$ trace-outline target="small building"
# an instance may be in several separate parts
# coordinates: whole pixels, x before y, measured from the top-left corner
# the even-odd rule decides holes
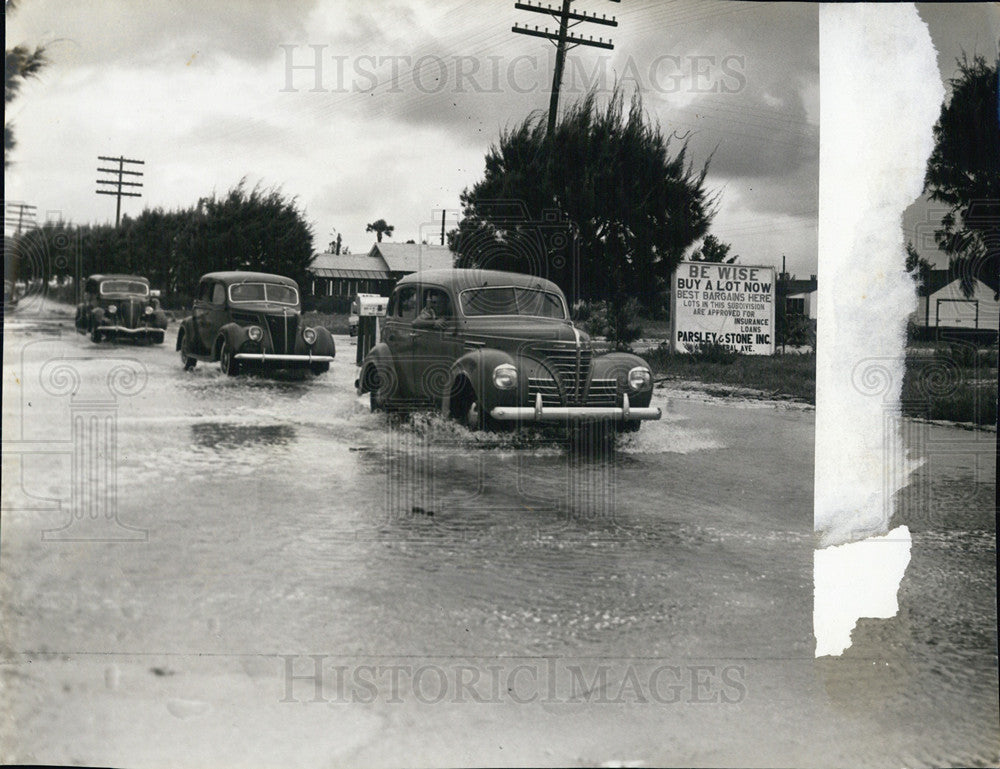
[[[816,275],[811,275],[809,279],[799,279],[787,273],[779,273],[776,283],[776,298],[779,313],[782,309],[789,315],[794,315],[806,317],[812,320],[816,320],[818,280]]]
[[[309,293],[315,297],[333,297],[349,300],[357,293],[389,294],[396,283],[402,276],[425,269],[450,268],[454,262],[454,255],[448,247],[419,244],[375,243],[366,255],[324,253],[316,255],[312,264],[308,269],[310,276]]]
[[[969,297],[964,294],[961,287],[961,279],[950,270],[930,270],[918,291],[918,309],[911,316],[911,322],[920,329],[937,330],[997,333],[1000,328],[1000,304],[996,291],[978,278],[972,278],[973,290]]]

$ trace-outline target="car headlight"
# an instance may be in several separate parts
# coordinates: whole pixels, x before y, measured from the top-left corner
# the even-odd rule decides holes
[[[317,337],[317,333],[314,328],[306,327],[302,333],[303,339],[307,345],[313,345],[316,341]]]
[[[147,306],[143,312],[147,315],[152,315],[154,311],[152,306]]]
[[[493,370],[493,383],[498,389],[506,390],[516,387],[518,380],[518,375],[516,367],[510,364],[500,364]]]
[[[110,314],[115,314],[117,311],[117,306],[113,304],[109,304],[107,307],[107,312]]]
[[[649,369],[645,367],[635,367],[630,370],[627,378],[629,386],[632,390],[638,390],[648,388],[651,382],[651,373]]]
[[[247,331],[249,339],[254,342],[258,342],[262,339],[263,335],[263,330],[258,326],[250,326]]]

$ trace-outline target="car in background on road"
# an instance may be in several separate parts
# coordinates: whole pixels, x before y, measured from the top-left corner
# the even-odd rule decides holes
[[[235,375],[245,370],[308,369],[317,375],[327,372],[335,354],[334,340],[326,327],[306,327],[301,321],[300,295],[297,283],[290,278],[266,273],[230,271],[208,273],[201,278],[190,316],[182,322],[178,331],[176,346],[186,370],[194,368],[198,361],[218,361],[224,374]]]
[[[78,305],[75,320],[75,329],[82,334],[89,334],[93,342],[127,339],[143,343],[163,344],[168,319],[159,302],[159,292],[150,289],[149,281],[145,277],[122,274],[102,275],[91,275],[84,283],[82,303]]]
[[[364,358],[356,385],[359,394],[368,393],[373,411],[433,407],[475,429],[499,427],[504,424],[610,422],[620,431],[637,431],[643,421],[660,419],[660,409],[650,406],[653,386],[650,368],[641,357],[621,351],[595,355],[589,336],[572,324],[564,295],[555,283],[530,275],[478,269],[434,269],[403,276],[390,297],[379,343]]]

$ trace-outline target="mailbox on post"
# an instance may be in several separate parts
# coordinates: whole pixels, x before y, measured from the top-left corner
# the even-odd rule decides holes
[[[359,366],[364,358],[378,340],[379,332],[379,318],[385,316],[388,298],[377,294],[358,293],[352,302],[352,314],[358,315],[357,352],[356,362]]]

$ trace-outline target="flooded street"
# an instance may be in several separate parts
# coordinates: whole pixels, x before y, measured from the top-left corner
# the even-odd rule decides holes
[[[813,659],[813,411],[786,404],[696,400],[656,391],[664,417],[608,447],[580,447],[557,430],[525,435],[473,433],[433,415],[391,420],[354,395],[354,348],[347,337],[337,337],[338,357],[326,376],[227,378],[212,364],[185,373],[173,348],[174,324],[163,347],[95,346],[64,320],[19,321],[15,315],[4,335],[2,592],[6,761],[152,766],[183,764],[288,765],[573,764],[875,766],[994,765],[999,759],[997,684],[993,434],[929,426],[914,451],[927,453],[893,519],[913,533],[912,559],[901,585],[897,618],[861,621],[844,657]]]

